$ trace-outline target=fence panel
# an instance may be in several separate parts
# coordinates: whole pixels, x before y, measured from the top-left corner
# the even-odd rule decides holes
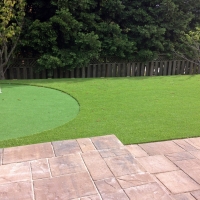
[[[74,78],[109,77],[144,76],[160,76],[186,74],[200,74],[200,66],[197,64],[189,61],[176,59],[174,60],[163,60],[165,59],[151,61],[146,63],[130,61],[129,62],[123,61],[119,59],[118,60],[112,59],[104,59],[105,62],[101,63],[100,62],[90,64],[87,66],[81,68],[77,68],[70,70],[67,69],[67,67],[54,69],[52,71],[47,69],[40,71],[41,72],[36,71],[37,67],[36,59],[32,58],[31,59],[23,58],[22,59],[18,59],[10,65],[5,75],[6,79],[29,79],[40,78],[45,79],[49,77],[58,78]]]

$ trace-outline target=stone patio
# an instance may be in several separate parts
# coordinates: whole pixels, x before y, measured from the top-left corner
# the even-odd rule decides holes
[[[187,139],[124,146],[114,135],[97,137],[73,140],[60,141],[16,147],[0,149],[0,200],[102,200],[164,200],[200,200],[200,137]]]

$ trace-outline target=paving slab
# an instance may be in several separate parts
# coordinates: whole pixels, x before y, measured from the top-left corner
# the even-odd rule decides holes
[[[189,151],[189,153],[193,155],[195,157],[199,159],[200,159],[200,150],[195,150],[197,151]]]
[[[194,146],[187,142],[187,140],[181,139],[177,140],[173,140],[173,142],[175,142],[177,144],[182,148],[187,151],[192,151],[197,150]]]
[[[6,165],[1,165],[0,168],[0,185],[3,184],[11,183],[12,182],[27,181],[31,181],[31,177],[30,164],[29,162],[25,162],[21,163],[14,163]]]
[[[27,181],[28,182],[19,182],[11,183],[3,185],[0,185],[0,199],[3,200],[34,200],[33,196],[32,186],[31,182]]]
[[[138,173],[147,171],[138,163],[138,161],[131,155],[122,155],[124,156],[119,156],[106,158],[104,159],[112,172],[116,177],[125,175],[130,174]]]
[[[57,199],[64,200],[70,200],[74,198],[78,198],[92,195],[97,194],[97,192],[88,173],[86,172],[82,172],[80,173],[66,175],[58,177],[54,177],[49,179],[43,179],[34,181],[34,185],[35,199],[38,200],[46,200],[44,199],[53,200]]]
[[[180,169],[185,170],[189,169],[192,170],[196,169],[200,169],[200,160],[195,158],[195,159],[182,160],[178,161],[173,161]]]
[[[161,155],[154,155],[156,156],[151,156],[147,157],[137,158],[137,159],[142,166],[150,173],[157,173],[171,171],[179,169],[168,159],[165,156]]]
[[[100,195],[91,195],[93,196],[83,197],[79,199],[81,200],[101,200],[101,199]]]
[[[195,198],[189,193],[184,193],[180,194],[172,195],[172,197],[176,200],[196,200],[196,198]]]
[[[195,197],[196,200],[200,200],[200,190],[196,191],[190,193]]]
[[[118,139],[115,135],[107,135],[109,136],[105,136],[95,137],[91,138],[91,139],[95,146],[97,150],[110,149],[116,149],[120,148],[124,146]]]
[[[185,139],[186,143],[187,142],[193,146],[197,149],[200,149],[200,137],[195,137],[197,138],[193,138]]]
[[[121,148],[119,149],[113,149],[99,150],[100,155],[104,158],[111,157],[119,156],[123,155],[127,155],[131,153],[125,148]]]
[[[36,144],[24,146],[14,147],[9,148],[5,148],[3,154],[3,164],[13,163],[18,162],[22,162],[31,160],[35,160],[43,158],[48,158],[53,157],[55,156],[53,151],[51,143],[43,143],[41,144]]]
[[[82,156],[86,166],[88,169],[91,175],[93,180],[99,180],[115,176],[113,174],[110,170],[103,158],[100,156],[99,152],[91,151],[92,152],[87,152],[82,154]]]
[[[184,149],[177,145],[175,142],[171,141],[165,141],[163,142],[158,142],[142,144],[140,144],[138,145],[148,153],[146,154],[153,155],[157,155],[168,154],[172,153],[183,152],[184,150]]]
[[[158,183],[150,183],[152,184],[147,184],[139,186],[129,188],[125,189],[126,194],[127,194],[130,199],[131,200],[172,200],[170,196],[164,192],[160,186],[159,187]]]
[[[191,154],[192,153],[186,152],[177,152],[179,153],[166,154],[165,156],[172,161],[178,161],[190,159],[194,159],[196,157]]]
[[[102,198],[106,200],[106,199],[121,200],[129,200],[129,199],[125,193],[122,189],[119,184],[115,178],[111,178],[102,180],[98,181],[95,181],[95,183],[98,189],[99,190],[102,197]]]
[[[200,185],[198,184],[186,174],[183,171],[180,170],[176,171],[168,172],[156,174],[156,176],[170,191],[174,194],[188,192],[200,189]]]
[[[87,138],[83,138],[81,139],[77,139],[77,141],[82,151],[82,152],[86,152],[96,150],[96,149],[93,144],[91,140],[92,139]]]
[[[54,150],[56,156],[60,156],[68,154],[79,153],[81,153],[82,152],[80,147],[77,141],[75,140],[67,140],[63,141],[59,141],[53,142],[52,143]]]
[[[137,145],[126,145],[127,150],[135,157],[137,158],[138,157],[145,157],[149,155],[139,146]]]
[[[146,184],[153,182],[155,182],[155,180],[149,173],[143,172],[142,173],[126,175],[125,176],[117,177],[117,180],[122,188],[124,189],[126,188],[133,187]]]
[[[51,174],[50,175],[50,170],[49,166],[48,161],[47,159],[42,159],[38,160],[35,160],[30,162],[31,164],[32,176],[33,180],[45,178],[50,178]]]
[[[64,156],[52,158],[49,159],[49,164],[52,175],[53,176],[58,176],[66,174],[78,173],[79,172],[86,171],[86,168],[84,164],[81,156],[79,155],[81,154],[69,154]]]

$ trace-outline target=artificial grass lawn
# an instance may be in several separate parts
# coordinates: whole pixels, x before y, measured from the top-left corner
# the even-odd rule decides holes
[[[67,94],[60,91],[55,90],[47,88],[23,85],[5,84],[0,85],[2,92],[0,95],[0,123],[0,140],[11,139],[20,137],[30,135],[51,129],[62,125],[76,117],[79,111],[79,106],[76,100]]]
[[[14,80],[9,82],[16,83],[30,84],[54,88],[68,93],[76,99],[77,99],[80,105],[80,111],[75,119],[59,127],[33,135],[16,139],[1,141],[0,146],[3,147],[59,140],[90,137],[110,134],[114,134],[125,144],[139,143],[189,137],[200,136],[200,82],[200,76],[186,76],[141,77],[119,78],[74,79],[61,79],[39,80]],[[5,83],[6,81],[0,81]]]

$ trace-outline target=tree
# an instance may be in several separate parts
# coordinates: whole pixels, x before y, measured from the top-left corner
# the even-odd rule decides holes
[[[4,0],[0,2],[0,79],[5,79],[5,78],[4,74],[8,67],[5,66],[7,66],[9,61],[13,55],[18,42],[23,24],[23,20],[25,15],[25,11],[24,10],[25,4],[24,0]]]
[[[189,31],[187,34],[183,32],[181,38],[182,43],[178,49],[174,50],[175,53],[179,56],[189,61],[194,63],[199,66],[200,66],[200,27],[195,27],[197,28],[193,31]]]
[[[200,1],[186,0],[183,1],[177,0],[105,0],[31,0],[27,0],[25,24],[22,35],[22,49],[25,53],[30,52],[39,56],[38,62],[42,68],[49,69],[59,67],[66,67],[71,68],[85,66],[92,58],[116,56],[122,58],[139,60],[144,62],[154,59],[157,54],[171,52],[174,47],[178,47],[182,42],[180,39],[180,34],[191,30],[200,23],[199,13],[200,7]]]

